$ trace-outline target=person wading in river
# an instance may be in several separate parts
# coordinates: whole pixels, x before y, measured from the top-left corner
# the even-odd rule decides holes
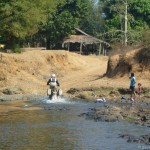
[[[131,73],[130,80],[130,87],[131,95],[130,100],[133,101],[135,100],[136,96],[135,88],[136,80],[134,74],[135,73]],[[134,94],[134,98],[133,96]]]

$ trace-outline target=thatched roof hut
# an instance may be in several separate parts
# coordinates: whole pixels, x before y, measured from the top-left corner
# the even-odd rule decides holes
[[[102,40],[101,40],[89,35],[83,31],[77,28],[74,29],[79,33],[76,35],[70,35],[70,36],[65,38],[62,45],[63,48],[66,43],[68,45],[68,49],[69,51],[69,47],[70,43],[80,43],[80,54],[82,51],[82,45],[95,44],[99,44],[100,48],[99,47],[99,51],[101,51],[102,45],[105,45],[105,47],[110,47],[110,44]]]

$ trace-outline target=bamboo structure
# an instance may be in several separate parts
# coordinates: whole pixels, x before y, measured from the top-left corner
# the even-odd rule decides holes
[[[78,35],[70,35],[70,36],[65,38],[62,44],[62,46],[63,48],[65,44],[70,45],[70,43],[80,43],[80,55],[82,52],[82,46],[85,45],[91,44],[98,45],[99,45],[98,53],[100,56],[101,52],[102,51],[103,51],[102,47],[110,47],[110,44],[104,41],[94,37],[90,35],[89,35],[83,31],[77,28],[74,29],[80,34]],[[69,48],[70,48],[68,45],[68,50],[69,52]],[[106,46],[101,46],[104,45]]]

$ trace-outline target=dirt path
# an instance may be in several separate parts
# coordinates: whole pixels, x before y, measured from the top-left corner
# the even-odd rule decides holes
[[[83,58],[86,63],[80,70],[75,71],[71,71],[66,74],[61,80],[63,89],[67,89],[73,87],[77,87],[79,88],[91,86],[97,86],[98,84],[97,80],[104,74],[105,74],[107,66],[108,57],[103,57],[93,56],[89,57],[83,56]]]

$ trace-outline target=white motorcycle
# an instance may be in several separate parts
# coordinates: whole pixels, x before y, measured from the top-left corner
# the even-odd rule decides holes
[[[52,87],[47,90],[47,95],[48,95],[50,100],[55,100],[61,97],[62,95],[62,90],[60,89],[55,88],[57,87]]]

